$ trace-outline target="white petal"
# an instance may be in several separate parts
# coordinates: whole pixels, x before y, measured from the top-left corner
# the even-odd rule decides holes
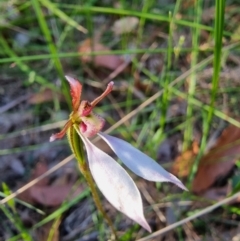
[[[187,190],[180,180],[170,173],[164,169],[151,158],[145,154],[141,152],[125,141],[115,137],[114,137],[101,132],[97,134],[102,137],[115,153],[124,164],[131,170],[136,174],[147,180],[151,181],[160,182],[171,182],[177,185],[182,189]]]
[[[83,141],[85,145],[88,157],[88,161],[90,170],[95,181],[98,187],[110,203],[117,209],[139,224],[144,228],[150,232],[152,231],[146,220],[143,213],[142,201],[140,193],[132,179],[124,169],[111,157],[95,146],[77,130]]]

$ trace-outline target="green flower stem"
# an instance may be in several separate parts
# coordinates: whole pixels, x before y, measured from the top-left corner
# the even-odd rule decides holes
[[[95,183],[92,176],[88,165],[84,157],[83,143],[76,130],[77,127],[74,125],[70,127],[69,127],[67,132],[68,140],[69,143],[72,150],[78,162],[79,168],[81,172],[85,178],[91,191],[93,198],[94,201],[97,208],[103,216],[106,221],[110,227],[115,240],[117,240],[117,234],[113,224],[111,220],[105,211],[101,203],[97,190],[95,186]]]

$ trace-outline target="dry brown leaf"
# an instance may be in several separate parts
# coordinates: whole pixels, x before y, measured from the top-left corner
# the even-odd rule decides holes
[[[79,186],[74,192],[72,192],[72,188],[73,184],[71,183],[72,184],[67,184],[59,186],[36,186],[30,189],[30,192],[31,196],[36,203],[41,204],[45,206],[52,207],[56,207],[62,204],[62,203],[68,196],[70,200],[71,199],[75,197],[80,193],[83,191],[83,187]]]
[[[47,166],[46,162],[38,162],[36,166],[31,175],[30,181],[35,179],[39,177],[44,174],[48,170],[48,166]],[[36,184],[38,186],[46,186],[49,180],[49,178],[47,177],[45,177]]]
[[[104,55],[90,56],[91,52],[110,51],[110,49],[100,43],[98,43],[90,39],[86,39],[81,45],[78,50],[80,53],[84,53],[87,55],[81,56],[81,58],[82,62],[87,63],[92,63],[97,67],[102,67],[107,68],[111,70],[114,70],[120,66],[123,62],[123,60],[117,55]]]
[[[174,162],[172,169],[172,173],[178,176],[179,177],[184,177],[188,176],[189,173],[196,157],[199,151],[198,143],[195,140],[192,145],[191,149],[187,150],[177,157]]]
[[[32,204],[36,203],[35,202],[31,194],[31,189],[37,186],[45,186],[47,185],[49,180],[48,177],[46,177],[44,178],[35,184],[35,186],[31,187],[22,193],[19,194],[18,198],[28,203]],[[39,177],[45,173],[48,169],[47,164],[44,162],[38,162],[36,166],[31,175],[29,182]]]
[[[49,89],[44,89],[43,91],[36,93],[32,95],[31,96],[28,100],[28,103],[31,104],[39,104],[51,101],[56,97],[60,100],[64,100],[64,99],[63,95],[62,95],[58,93],[53,92],[53,90]]]
[[[56,207],[60,205],[67,197],[72,198],[76,197],[77,195],[83,191],[83,186],[79,186],[73,193],[72,189],[74,182],[73,180],[69,180],[66,175],[68,174],[64,175],[63,175],[55,180],[50,186],[49,183],[49,177],[44,178],[24,192],[19,195],[20,199],[32,204],[39,204],[50,207]],[[33,180],[37,178],[43,174],[48,170],[48,168],[45,162],[41,162],[36,165],[36,167],[32,173],[30,180]]]
[[[240,155],[240,129],[235,126],[231,125],[224,130],[222,134],[217,141],[215,145],[206,155],[201,158],[196,176],[193,182],[192,189],[195,193],[199,193],[204,191],[210,187],[218,178],[224,176],[229,173],[229,172],[233,167],[236,161]]]

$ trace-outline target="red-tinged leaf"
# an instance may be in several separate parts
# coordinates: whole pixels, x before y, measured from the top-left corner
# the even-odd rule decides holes
[[[82,86],[79,81],[69,76],[65,76],[70,85],[70,91],[72,99],[72,106],[74,111],[78,110],[80,103],[82,88]]]
[[[48,185],[49,179],[49,177],[46,177],[44,178],[38,182],[32,187],[31,187],[24,192],[19,194],[18,197],[20,199],[24,201],[29,203],[34,204],[35,202],[32,197],[31,194],[31,189],[37,186],[44,186]],[[47,164],[44,162],[39,162],[36,166],[31,175],[31,177],[29,181],[36,179],[45,173],[48,169]]]
[[[69,197],[70,199],[73,198],[83,191],[83,186],[79,186],[76,190],[73,191],[72,188],[74,184],[74,180],[70,181],[67,177],[66,175],[62,175],[49,185],[49,177],[47,177],[38,182],[33,186],[32,186],[24,192],[19,195],[20,199],[32,204],[39,204],[50,207],[56,207],[60,205],[65,199]],[[45,162],[40,162],[36,167],[33,172],[31,176],[31,180],[35,179],[44,174],[48,169],[48,168]]]
[[[46,171],[47,173],[48,168],[47,164],[44,162],[38,162],[34,170],[31,175],[31,179],[29,180],[33,180],[39,177],[45,173]],[[47,184],[49,180],[49,178],[47,177],[45,177],[36,184],[38,186],[43,186],[47,185]]]
[[[228,128],[227,127],[217,141],[216,145],[200,160],[199,167],[195,178],[193,182],[192,189],[195,193],[199,193],[203,192],[207,189],[220,177],[226,176],[233,167],[235,163],[238,159],[240,155],[240,129],[232,125],[231,124]]]
[[[62,204],[62,203],[67,197],[71,199],[75,197],[80,193],[83,191],[83,187],[81,186],[76,190],[72,193],[72,188],[73,184],[71,183],[69,184],[62,185],[56,186],[36,186],[30,189],[30,192],[31,196],[36,203],[41,204],[45,206],[52,207],[56,207]]]
[[[110,49],[100,43],[95,42],[90,39],[86,39],[79,48],[78,52],[83,53],[87,54],[81,57],[82,62],[87,63],[91,63],[91,62],[97,67],[102,67],[107,68],[111,70],[114,70],[118,68],[123,62],[123,60],[117,55],[103,55],[91,56],[91,53],[94,52],[106,51],[108,52],[111,50]]]

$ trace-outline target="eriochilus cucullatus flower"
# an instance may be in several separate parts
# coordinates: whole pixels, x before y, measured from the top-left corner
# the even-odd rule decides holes
[[[50,141],[62,138],[67,133],[68,138],[71,148],[77,159],[79,164],[80,170],[86,179],[92,192],[96,205],[112,229],[115,234],[115,231],[111,221],[104,211],[94,185],[94,180],[100,190],[110,203],[118,210],[139,224],[151,233],[151,229],[144,216],[141,196],[139,191],[132,179],[122,166],[107,154],[91,143],[88,138],[97,135],[101,137],[110,147],[122,162],[133,172],[137,175],[147,180],[157,182],[171,182],[185,190],[187,190],[179,179],[164,169],[151,158],[134,147],[125,141],[101,132],[105,122],[103,118],[93,112],[94,107],[105,97],[112,91],[114,83],[110,82],[103,94],[91,102],[81,99],[82,86],[79,81],[71,77],[65,76],[69,83],[72,100],[72,106],[73,110],[69,117],[69,119],[61,132],[54,134],[50,137]],[[85,161],[83,146],[84,146],[87,154],[87,161]]]

